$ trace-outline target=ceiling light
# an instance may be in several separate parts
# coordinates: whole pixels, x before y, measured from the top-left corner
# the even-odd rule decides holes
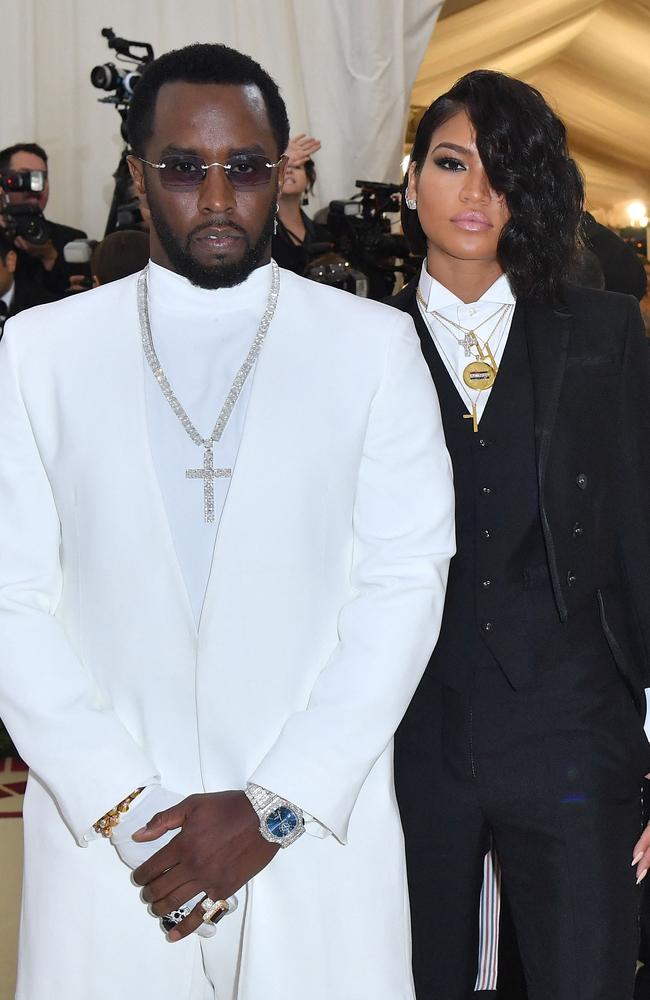
[[[645,217],[647,214],[646,206],[641,202],[636,201],[630,203],[627,207],[627,212],[632,225],[642,225],[640,220]]]

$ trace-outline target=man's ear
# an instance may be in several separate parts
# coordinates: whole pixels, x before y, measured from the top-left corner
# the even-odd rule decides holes
[[[134,155],[130,154],[127,159],[129,169],[136,193],[140,197],[146,199],[146,193],[144,181],[144,165],[140,159]]]
[[[279,162],[277,176],[277,195],[276,200],[279,200],[282,193],[286,170],[289,162],[288,156],[284,153]]]
[[[408,181],[406,189],[406,196],[413,200],[417,200],[417,179],[416,166],[413,162],[409,164],[408,173]]]
[[[17,254],[13,249],[7,252],[4,262],[6,268],[11,274],[15,274],[17,263]]]

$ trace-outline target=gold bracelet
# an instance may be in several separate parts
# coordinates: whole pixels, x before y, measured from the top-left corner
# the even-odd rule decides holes
[[[143,787],[135,790],[115,807],[110,810],[93,825],[94,830],[99,834],[106,838],[110,837],[114,829],[120,821],[121,816],[129,810],[130,805],[137,796],[143,791]]]

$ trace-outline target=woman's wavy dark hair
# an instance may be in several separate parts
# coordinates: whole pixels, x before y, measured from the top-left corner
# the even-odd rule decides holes
[[[419,123],[410,159],[419,173],[427,157],[433,132],[457,113],[464,110],[474,126],[478,151],[492,189],[505,196],[511,217],[501,233],[497,251],[498,259],[516,296],[556,301],[560,298],[560,284],[566,275],[575,253],[584,198],[583,182],[578,167],[568,152],[565,127],[538,91],[524,82],[497,72],[479,69],[462,77],[448,92],[437,98],[427,110]],[[426,254],[426,237],[416,212],[408,209],[402,198],[402,221],[404,232],[414,253]]]

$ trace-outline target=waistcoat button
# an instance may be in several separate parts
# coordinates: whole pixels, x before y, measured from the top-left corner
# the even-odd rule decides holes
[[[583,490],[587,488],[588,482],[588,478],[585,473],[581,473],[576,477],[576,482],[578,487]]]
[[[485,438],[480,438],[478,442],[480,447],[483,448],[487,447],[489,443]]]
[[[570,588],[577,582],[577,577],[574,571],[570,570],[567,573],[567,583]]]
[[[488,529],[484,529],[482,532],[482,537],[485,539],[490,539],[491,537],[491,533]]]
[[[489,487],[485,486],[481,488],[481,493],[486,496],[491,494],[493,490]]]
[[[486,621],[488,622],[483,623],[482,628],[484,632],[489,632],[493,630],[494,624],[494,623],[490,621]]]
[[[581,523],[576,522],[573,527],[573,536],[576,537],[582,536],[584,532],[584,529]]]

